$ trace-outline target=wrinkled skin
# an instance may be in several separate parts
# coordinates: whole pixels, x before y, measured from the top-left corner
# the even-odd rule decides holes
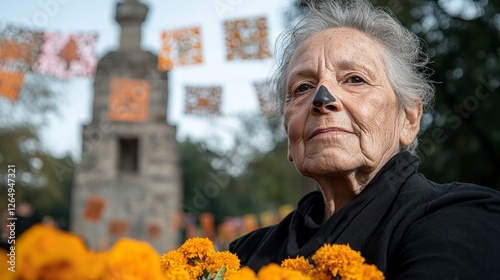
[[[289,160],[293,161],[299,172],[315,180],[320,186],[326,201],[328,217],[362,191],[368,183],[388,160],[399,151],[401,145],[410,145],[418,133],[422,107],[403,108],[400,104],[386,74],[386,67],[380,54],[383,48],[376,40],[357,30],[340,28],[321,31],[307,39],[294,54],[288,66],[287,96],[284,113],[284,119],[289,145]],[[318,106],[313,105],[314,96],[321,86],[325,87],[334,98]]]

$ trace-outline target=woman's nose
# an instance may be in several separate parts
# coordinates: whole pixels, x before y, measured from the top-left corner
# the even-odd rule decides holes
[[[319,89],[317,91],[314,97],[312,102],[313,106],[318,108],[334,102],[336,101],[335,97],[332,95],[324,85],[321,85]]]

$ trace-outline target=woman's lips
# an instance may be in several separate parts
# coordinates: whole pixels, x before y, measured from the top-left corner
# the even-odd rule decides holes
[[[351,133],[351,132],[345,129],[338,127],[330,127],[326,128],[317,129],[310,135],[309,139],[311,139],[315,137],[316,136],[324,134],[344,134]]]

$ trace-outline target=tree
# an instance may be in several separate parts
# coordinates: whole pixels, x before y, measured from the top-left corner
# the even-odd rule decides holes
[[[47,123],[49,116],[58,114],[58,105],[64,100],[60,94],[49,86],[50,79],[42,75],[32,74],[27,74],[20,94],[17,100],[13,101],[0,97],[0,163],[2,167],[0,174],[2,182],[0,186],[0,209],[7,209],[7,166],[12,165],[16,166],[15,182],[16,206],[22,201],[29,201],[42,216],[51,216],[63,228],[67,228],[69,222],[70,194],[73,177],[73,161],[69,156],[57,158],[46,153],[44,147],[40,144],[38,133]],[[63,167],[65,172],[60,172]]]
[[[216,219],[219,223],[224,216],[237,216],[274,209],[284,204],[290,203],[294,204],[307,192],[314,189],[315,184],[310,180],[300,175],[292,164],[287,159],[287,142],[281,124],[274,119],[261,116],[251,116],[239,117],[240,129],[234,132],[234,144],[230,147],[218,148],[205,142],[195,142],[190,139],[181,142],[181,155],[185,190],[184,195],[184,209],[191,213],[211,212],[215,214]]]
[[[65,166],[72,162],[71,157],[59,158],[55,158],[43,152],[41,145],[35,133],[29,129],[4,129],[0,130],[0,162],[4,168],[0,169],[0,177],[3,181],[0,188],[0,209],[7,209],[8,198],[7,183],[7,166],[11,165],[15,166],[15,187],[14,185],[16,206],[22,201],[26,201],[33,205],[40,216],[51,216],[63,229],[68,227],[70,194],[73,176],[73,171],[58,174],[56,166]]]

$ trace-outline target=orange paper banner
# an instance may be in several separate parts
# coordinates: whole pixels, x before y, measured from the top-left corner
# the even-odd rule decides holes
[[[188,28],[162,32],[162,46],[158,58],[158,69],[161,71],[170,71],[173,67],[198,64],[203,63],[201,36],[201,31],[199,27],[192,28]]]
[[[264,82],[255,82],[254,85],[255,90],[256,90],[259,102],[260,112],[263,115],[268,116],[277,114],[277,111],[276,102],[267,82],[263,81]]]
[[[206,116],[207,115],[220,115],[220,107],[222,91],[222,87],[198,87],[186,86],[185,105],[185,112],[186,114]]]
[[[268,30],[265,16],[256,18],[226,21],[224,24],[225,30],[225,39],[227,51],[227,60],[234,60],[263,59],[271,57],[268,44]]]
[[[108,116],[110,120],[119,121],[124,121],[139,122],[146,121],[148,117],[148,110],[150,90],[150,85],[148,81],[144,80],[137,80],[116,78],[111,80],[111,91]]]
[[[0,68],[5,71],[20,72],[30,72],[35,68],[43,40],[43,33],[30,31],[30,30],[9,25],[0,31]]]
[[[44,32],[44,39],[38,59],[37,71],[43,74],[49,75],[60,78],[85,77],[94,77],[97,61],[95,47],[97,40],[97,33],[70,34],[66,33]]]
[[[24,73],[23,73],[0,72],[0,96],[3,96],[12,101],[17,100],[22,87],[25,75]]]

